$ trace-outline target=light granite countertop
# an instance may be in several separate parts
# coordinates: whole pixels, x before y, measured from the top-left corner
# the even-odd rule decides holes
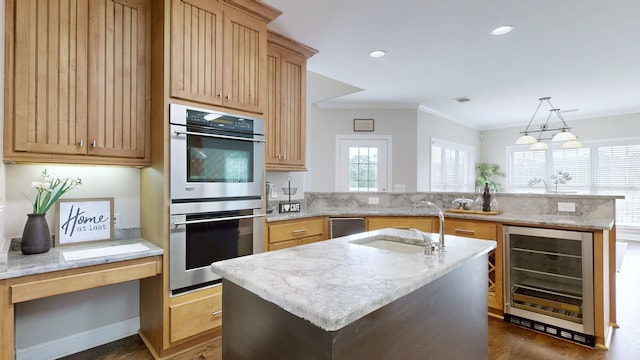
[[[141,238],[118,240],[75,245],[71,246],[53,247],[46,253],[29,255],[23,255],[19,250],[11,250],[8,246],[9,240],[4,240],[0,247],[3,251],[2,257],[0,263],[0,279],[4,279],[51,272],[128,260],[154,256],[163,254],[163,249]]]
[[[391,252],[353,243],[369,237],[393,238],[405,242],[420,242],[421,238],[413,231],[394,229],[383,229],[285,249],[257,254],[214,263],[211,267],[214,272],[293,314],[310,322],[327,331],[335,331],[413,291],[441,277],[468,262],[496,248],[496,242],[446,235],[445,242],[447,251],[443,254],[429,255]],[[433,239],[437,239],[437,234],[430,234]]]
[[[504,212],[500,214],[492,215],[487,215],[468,213],[454,213],[445,211],[444,213],[446,218],[454,218],[500,222],[506,224],[516,224],[538,226],[558,226],[573,227],[586,230],[610,230],[614,223],[614,218],[601,218],[585,216],[560,215],[556,214],[521,214],[510,212]],[[437,216],[437,214],[428,208],[384,208],[325,208],[321,209],[305,210],[295,213],[273,213],[267,215],[267,222],[297,219],[318,216],[351,217],[368,216]]]

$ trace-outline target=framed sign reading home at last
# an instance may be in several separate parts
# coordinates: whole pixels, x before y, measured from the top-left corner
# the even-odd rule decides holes
[[[61,199],[56,202],[56,217],[55,246],[66,245],[70,245],[98,241],[106,241],[113,240],[113,198],[91,198],[89,199]]]

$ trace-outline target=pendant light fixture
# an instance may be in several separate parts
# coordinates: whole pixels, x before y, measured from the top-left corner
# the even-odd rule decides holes
[[[541,140],[550,140],[556,142],[564,142],[561,147],[564,148],[579,148],[583,146],[577,139],[575,135],[570,132],[571,129],[562,117],[558,108],[554,108],[550,101],[550,97],[541,97],[539,101],[538,105],[525,130],[519,134],[523,134],[514,142],[519,145],[524,144],[531,144],[530,150],[544,150],[548,149],[548,145]],[[549,114],[544,124],[540,125],[539,130],[530,130],[531,125],[535,118],[543,103],[549,104]],[[548,123],[554,113],[562,123],[558,127],[550,128]],[[531,133],[538,134],[537,138],[529,134]]]

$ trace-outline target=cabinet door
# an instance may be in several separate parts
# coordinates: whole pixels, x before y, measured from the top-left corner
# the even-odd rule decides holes
[[[217,2],[204,0],[173,0],[171,11],[171,63],[170,96],[177,98],[215,105],[222,105],[222,34],[223,30],[222,11]]]
[[[265,59],[267,54],[266,48],[267,26],[265,22],[233,10],[229,9],[224,11],[223,88],[223,106],[239,109],[255,113],[263,114],[265,98],[263,99],[266,89]]]
[[[462,219],[454,219],[448,218],[445,222],[445,233],[458,236],[497,241],[497,248],[489,253],[488,258],[488,303],[489,307],[495,309],[499,315],[503,308],[502,299],[502,239],[501,228],[497,223],[482,221],[477,221]]]
[[[265,133],[266,143],[265,156],[266,164],[278,164],[281,156],[280,147],[280,121],[279,123],[281,108],[280,93],[280,58],[281,60],[280,52],[272,47],[268,47],[267,64],[267,95],[265,119]]]
[[[145,145],[148,134],[148,112],[149,100],[147,96],[149,86],[148,63],[149,44],[148,39],[148,0],[105,0],[90,2],[90,6],[89,59],[90,72],[89,83],[89,119],[87,152],[91,155],[139,158],[145,157]]]
[[[281,77],[281,107],[279,131],[280,131],[280,148],[285,164],[304,168],[305,164],[305,157],[306,123],[305,119],[306,111],[306,59],[294,55],[283,51],[281,59],[280,71]]]
[[[88,46],[87,32],[89,24],[88,1],[59,0],[55,1],[29,0],[7,2],[8,15],[11,5],[15,6],[15,18],[6,21],[15,21],[14,59],[9,65],[14,67],[13,77],[6,80],[13,83],[13,98],[13,118],[4,119],[13,125],[12,134],[5,134],[13,137],[13,151],[56,154],[84,154],[86,150],[79,143],[86,143],[87,95],[87,66],[86,57]]]
[[[276,46],[269,46],[267,60],[267,92],[268,96],[266,110],[266,137],[267,141],[266,160],[269,169],[280,170],[305,170],[306,110],[306,58],[295,55]]]

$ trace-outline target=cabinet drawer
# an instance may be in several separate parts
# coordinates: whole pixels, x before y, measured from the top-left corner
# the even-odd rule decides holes
[[[304,238],[314,236],[324,236],[324,218],[305,220],[279,224],[277,223],[268,226],[269,230],[269,243],[275,243],[295,239]]]
[[[437,226],[434,226],[434,218],[430,217],[405,217],[391,216],[387,217],[383,216],[376,216],[374,217],[367,217],[367,231],[377,230],[378,229],[398,227],[403,228],[414,228],[426,232],[430,232],[437,231]]]
[[[448,218],[445,222],[445,234],[467,237],[490,240],[496,240],[497,231],[497,227],[496,223],[459,219],[454,219]]]
[[[174,342],[214,329],[222,324],[222,286],[218,286],[199,292],[193,293],[177,298],[172,299],[172,303],[170,306],[170,341]]]
[[[317,235],[316,236],[306,237],[307,238],[296,239],[274,243],[270,243],[268,246],[268,251],[278,250],[295,246],[307,244],[320,241],[325,240],[325,236]]]

